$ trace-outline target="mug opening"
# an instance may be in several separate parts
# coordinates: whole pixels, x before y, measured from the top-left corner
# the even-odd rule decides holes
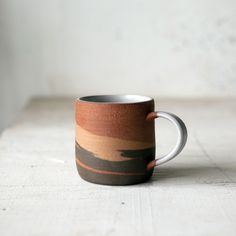
[[[154,100],[150,97],[139,95],[94,95],[92,96],[87,96],[81,97],[77,100],[85,102],[103,103],[117,103],[121,104],[138,103]]]

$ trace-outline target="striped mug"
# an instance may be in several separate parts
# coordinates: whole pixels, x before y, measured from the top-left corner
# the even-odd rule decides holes
[[[161,111],[154,111],[154,99],[146,96],[136,95],[98,95],[96,96],[87,96],[78,98],[75,105],[76,133],[75,149],[76,151],[76,165],[80,176],[85,180],[93,183],[109,185],[124,185],[140,183],[148,180],[152,175],[154,167],[164,163],[170,160],[180,153],[184,147],[187,139],[187,130],[185,125],[181,119],[173,114]],[[170,153],[158,159],[155,159],[155,129],[154,120],[159,117],[165,118],[170,121],[176,126],[178,133],[177,143]]]

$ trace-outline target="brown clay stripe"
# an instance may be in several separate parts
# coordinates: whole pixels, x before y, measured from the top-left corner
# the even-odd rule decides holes
[[[148,113],[154,111],[154,102],[152,99],[151,101],[142,103],[120,104],[106,104],[86,103],[78,101],[76,103],[76,112],[75,116],[76,120],[76,123],[84,129],[96,135],[117,138],[124,140],[128,140],[144,142],[152,142],[154,138],[154,121],[146,121],[146,117]]]
[[[120,150],[133,150],[144,149],[142,150],[153,148],[154,145],[155,147],[155,140],[154,138],[152,142],[144,142],[129,140],[129,141],[121,139],[103,136],[100,136],[92,133],[84,129],[78,125],[76,125],[76,140],[80,145],[82,147],[86,150],[93,153],[94,156],[101,159],[111,161],[120,161],[131,160],[130,156],[126,155],[122,155]]]
[[[85,169],[92,172],[97,173],[109,175],[129,175],[127,176],[132,175],[144,175],[147,173],[134,173],[118,172],[114,172],[101,170],[95,169],[82,163],[79,159],[76,159],[76,163]]]

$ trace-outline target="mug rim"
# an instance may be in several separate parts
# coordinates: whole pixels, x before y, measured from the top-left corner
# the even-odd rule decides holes
[[[102,95],[95,95],[83,96],[76,99],[77,101],[85,103],[104,104],[132,104],[149,102],[155,100],[151,97],[142,95],[128,94],[104,94]]]

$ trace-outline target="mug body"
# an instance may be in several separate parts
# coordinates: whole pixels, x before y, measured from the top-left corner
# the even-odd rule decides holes
[[[146,120],[147,114],[154,111],[154,100],[148,97],[135,95],[101,95],[99,96],[92,96],[82,97],[76,100],[76,112],[75,116],[76,122],[76,141],[75,145],[76,155],[76,164],[79,174],[83,179],[93,183],[111,185],[125,185],[138,183],[146,181],[152,176],[153,169],[147,169],[148,163],[155,159],[155,136],[154,121]]]

